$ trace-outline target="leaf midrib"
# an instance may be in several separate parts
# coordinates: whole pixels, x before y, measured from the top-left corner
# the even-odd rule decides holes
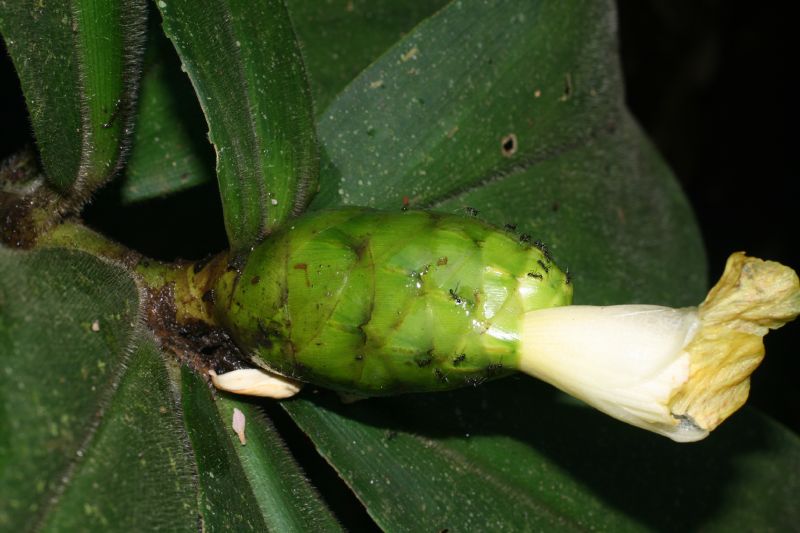
[[[236,46],[230,4],[221,0],[216,0],[216,4],[224,14],[222,23],[229,46],[228,50],[235,50],[236,58],[235,65],[240,87],[247,110],[252,110],[256,109],[251,92],[244,65],[241,48]],[[249,179],[248,172],[238,172],[236,177],[240,191],[247,190],[246,182],[255,182],[258,189],[258,202],[259,214],[257,239],[263,237],[266,229],[264,179]],[[247,131],[252,140],[253,146],[256,153],[255,162],[256,168],[252,170],[252,176],[259,178],[263,175],[263,160],[261,156],[263,148],[254,113],[246,113],[248,125]],[[241,165],[237,156],[237,167]],[[244,128],[237,131],[244,132]]]
[[[85,436],[70,455],[69,461],[58,478],[58,482],[47,494],[42,496],[43,505],[35,520],[33,530],[38,531],[42,530],[57,506],[66,489],[86,461],[87,453],[91,448],[100,427],[104,421],[108,407],[112,404],[122,382],[128,371],[128,363],[133,355],[137,346],[137,333],[142,326],[142,318],[140,306],[134,321],[135,326],[131,327],[129,335],[126,340],[118,366],[113,376],[107,383],[103,392],[98,395],[97,409],[90,423],[87,427]]]

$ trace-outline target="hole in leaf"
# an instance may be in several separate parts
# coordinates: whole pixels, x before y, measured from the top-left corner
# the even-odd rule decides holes
[[[501,149],[503,156],[508,157],[513,156],[516,152],[518,148],[518,143],[516,135],[514,133],[510,133],[501,140]]]

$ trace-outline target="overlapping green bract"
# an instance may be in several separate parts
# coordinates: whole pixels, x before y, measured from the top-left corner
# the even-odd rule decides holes
[[[521,320],[526,311],[571,303],[572,287],[546,252],[508,232],[467,217],[421,211],[389,212],[358,208],[317,212],[294,221],[290,227],[254,247],[241,271],[227,271],[215,286],[216,317],[257,364],[291,377],[367,397],[413,391],[436,391],[472,385],[513,372],[518,363]]]

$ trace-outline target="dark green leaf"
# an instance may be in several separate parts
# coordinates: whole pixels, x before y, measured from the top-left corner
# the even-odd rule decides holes
[[[301,211],[316,187],[317,169],[317,149],[311,97],[305,78],[302,59],[286,9],[281,0],[233,0],[229,2],[214,0],[198,10],[196,3],[184,0],[157,3],[162,14],[166,34],[173,42],[195,88],[209,125],[210,137],[217,154],[217,173],[229,240],[233,249],[245,249],[286,220],[290,215]]]
[[[154,358],[153,347],[134,345],[135,328],[139,319],[137,290],[131,278],[121,270],[82,253],[50,250],[34,253],[21,253],[0,249],[0,340],[4,385],[1,389],[3,413],[0,435],[0,528],[6,530],[28,529],[35,525],[69,524],[96,529],[105,524],[128,524],[142,529],[167,523],[180,524],[189,516],[183,507],[192,500],[183,487],[191,484],[191,475],[171,405],[171,395],[165,381],[163,363]],[[170,408],[164,413],[158,413],[161,405]],[[141,491],[144,481],[152,490]]]
[[[162,33],[160,26],[153,25],[149,36],[135,133],[130,156],[121,185],[121,198],[124,203],[131,203],[172,194],[214,180],[213,153],[207,139],[204,119],[189,81],[180,70],[180,63],[171,44]]]
[[[365,68],[418,23],[435,12],[448,2],[441,0],[338,0],[322,2],[310,2],[306,0],[289,0],[287,4],[302,47],[317,114],[321,114],[336,95]]]
[[[389,531],[561,531],[584,530],[617,531],[732,531],[791,530],[800,518],[796,500],[800,485],[800,440],[784,428],[751,410],[744,410],[700,444],[681,445],[612,420],[528,378],[509,378],[478,388],[447,393],[368,400],[345,406],[332,395],[282,402],[284,406],[314,440],[319,449],[357,493],[379,526]]]
[[[113,369],[123,373],[114,395],[106,407],[95,414],[96,432],[87,436],[72,466],[62,480],[61,495],[52,502],[43,523],[44,529],[56,531],[145,531],[159,529],[174,531],[197,531],[199,523],[196,495],[196,470],[177,406],[174,385],[170,380],[165,362],[153,340],[139,337],[125,368]]]
[[[592,142],[618,127],[622,113],[621,82],[612,30],[616,18],[609,1],[535,2],[495,1],[464,5],[453,4],[415,29],[354,81],[327,110],[319,125],[321,140],[330,161],[316,205],[339,203],[398,208],[404,196],[414,205],[428,205],[515,169],[557,157]]]
[[[0,366],[4,379],[0,400],[4,416],[0,418],[0,529],[14,531],[35,528],[70,531],[147,531],[156,529],[197,531],[200,527],[241,530],[247,523],[257,530],[298,531],[339,529],[334,519],[309,484],[263,414],[247,403],[221,398],[214,402],[207,384],[189,372],[175,367],[140,325],[137,288],[128,272],[81,252],[50,249],[34,252],[13,252],[0,247]],[[234,406],[242,410],[248,419],[248,446],[234,444],[235,435],[226,433]]]
[[[126,204],[166,195],[199,185],[212,179],[212,171],[208,161],[207,142],[200,112],[194,93],[185,81],[171,45],[164,46],[164,37],[159,28],[151,34],[146,62],[133,148],[122,185],[122,199]],[[316,111],[322,112],[334,96],[364,68],[418,22],[446,3],[442,0],[406,2],[397,0],[320,2],[293,1],[288,7],[301,44]]]
[[[119,2],[104,0],[73,0],[69,2],[3,2],[0,6],[0,29],[21,81],[42,160],[49,182],[62,192],[84,197],[104,183],[120,168],[133,123],[146,15],[146,3],[142,0],[126,0]]]
[[[203,499],[201,506],[215,510],[204,513],[206,526],[212,529],[288,531],[337,531],[341,529],[314,490],[303,477],[294,461],[263,412],[246,400],[220,395],[214,401],[206,383],[185,368],[182,373],[182,390],[185,417],[198,462]],[[234,407],[244,414],[246,422],[246,445],[242,446],[231,428]]]

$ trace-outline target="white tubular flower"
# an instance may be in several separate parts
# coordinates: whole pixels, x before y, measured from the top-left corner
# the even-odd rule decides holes
[[[722,278],[698,307],[676,309],[651,305],[589,306],[569,306],[527,312],[523,322],[520,370],[550,383],[606,413],[630,424],[659,433],[679,442],[688,442],[702,439],[745,402],[749,391],[749,376],[764,357],[763,336],[771,329],[777,329],[800,314],[800,283],[795,271],[778,263],[747,257],[741,252],[730,255]]]

